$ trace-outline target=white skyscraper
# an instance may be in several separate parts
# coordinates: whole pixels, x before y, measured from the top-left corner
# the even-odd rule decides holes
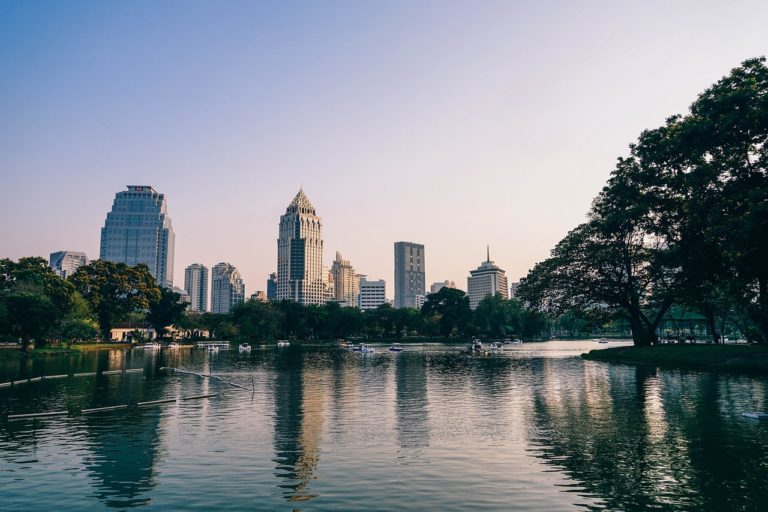
[[[216,265],[212,268],[211,293],[211,313],[223,314],[228,313],[232,307],[244,301],[245,293],[245,287],[238,270],[233,265],[223,262]]]
[[[505,271],[501,269],[490,260],[488,251],[487,260],[480,265],[477,269],[470,271],[470,277],[468,277],[468,294],[470,302],[470,308],[475,309],[482,299],[490,295],[498,294],[507,300],[509,291]]]
[[[362,310],[376,309],[381,305],[386,303],[386,284],[384,280],[370,281],[366,279],[366,276],[360,276],[360,292],[358,298],[358,307]]]
[[[324,304],[324,282],[322,257],[323,253],[322,223],[313,206],[301,188],[286,210],[285,214],[280,217],[278,245],[277,300],[289,300],[305,304]]]
[[[190,298],[190,305],[189,310],[193,311],[202,312],[208,311],[208,268],[201,264],[196,263],[189,266],[185,269],[185,276],[184,287]]]
[[[150,186],[129,185],[127,191],[117,192],[112,209],[107,215],[105,224],[101,231],[100,259],[134,266],[140,263],[146,264],[158,283],[172,288],[173,281],[175,237],[170,218],[167,213],[167,204],[164,194],[160,194]]]
[[[334,299],[342,305],[349,307],[357,307],[360,283],[357,275],[349,260],[342,259],[341,253],[337,251],[335,259],[331,267],[331,273],[333,277],[334,289]]]
[[[88,264],[88,260],[87,256],[84,252],[68,251],[59,251],[50,254],[49,263],[51,267],[55,270],[58,275],[65,279],[69,277],[80,267]]]

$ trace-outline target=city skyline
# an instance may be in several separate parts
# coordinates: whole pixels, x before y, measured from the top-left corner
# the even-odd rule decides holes
[[[468,269],[474,268],[488,242],[512,283],[517,281],[584,217],[615,163],[644,128],[661,124],[671,113],[684,113],[694,96],[745,59],[766,53],[768,38],[760,23],[768,12],[765,3],[654,2],[609,8],[596,3],[532,5],[505,3],[430,2],[291,7],[277,5],[192,3],[180,11],[176,5],[138,2],[109,9],[96,3],[76,2],[42,8],[29,3],[5,4],[0,23],[0,117],[0,167],[4,180],[4,200],[0,205],[0,257],[42,256],[64,249],[99,255],[99,230],[115,192],[128,183],[148,183],[166,195],[177,238],[173,283],[181,283],[187,264],[229,261],[236,265],[251,290],[266,289],[266,276],[274,271],[274,220],[300,185],[309,191],[324,221],[325,265],[337,249],[364,274],[389,281],[394,272],[390,246],[396,240],[417,240],[430,249],[427,283],[451,280],[463,287]]]

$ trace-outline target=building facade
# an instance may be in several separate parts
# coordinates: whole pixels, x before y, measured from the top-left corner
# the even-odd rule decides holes
[[[101,231],[100,259],[126,264],[132,266],[141,263],[146,264],[158,283],[171,288],[173,281],[175,237],[170,218],[167,213],[167,204],[164,194],[160,194],[150,186],[142,185],[129,185],[126,190],[116,194],[111,211],[107,215],[105,224]]]
[[[456,285],[454,281],[444,280],[446,281],[433,283],[430,288],[430,293],[435,293],[439,292],[442,288],[446,287],[451,288],[456,288]]]
[[[508,298],[508,283],[505,271],[498,267],[490,260],[488,252],[487,260],[482,263],[477,269],[470,271],[470,275],[468,278],[468,294],[470,302],[470,308],[474,310],[483,299],[488,296],[497,294],[506,299]]]
[[[358,306],[362,311],[375,309],[386,303],[386,282],[382,280],[371,281],[367,280],[366,276],[360,276],[359,285],[360,289],[358,297]]]
[[[266,291],[268,301],[273,301],[277,300],[277,273],[272,273],[268,275],[267,284],[267,289]]]
[[[331,267],[331,274],[333,278],[334,292],[334,300],[343,306],[349,307],[353,307],[357,306],[360,286],[360,280],[349,260],[342,259],[341,253],[337,251],[335,259]]]
[[[395,297],[395,308],[410,307],[417,307],[417,296],[425,294],[425,256],[424,245],[410,242],[395,242],[394,247],[395,271],[394,275]]]
[[[324,304],[324,291],[322,266],[323,244],[321,219],[302,189],[300,190],[288,206],[284,215],[280,217],[278,245],[277,300],[289,300],[305,304]]]
[[[510,283],[510,292],[509,297],[511,298],[515,298],[517,294],[517,290],[520,285],[520,284],[519,280],[518,282],[514,282]]]
[[[209,272],[207,267],[201,264],[196,263],[186,267],[185,272],[184,288],[190,298],[190,310],[202,313],[208,311]]]
[[[233,265],[223,262],[216,265],[212,268],[211,291],[211,313],[224,314],[229,312],[235,305],[243,302],[245,295],[245,286],[238,270]]]
[[[78,268],[82,266],[87,265],[89,260],[84,252],[68,251],[59,251],[50,254],[49,263],[50,265],[59,276],[65,279],[73,275]]]

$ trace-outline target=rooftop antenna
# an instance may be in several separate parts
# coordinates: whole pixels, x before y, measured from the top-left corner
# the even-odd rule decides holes
[[[489,249],[489,245],[487,245],[487,261],[490,262]]]

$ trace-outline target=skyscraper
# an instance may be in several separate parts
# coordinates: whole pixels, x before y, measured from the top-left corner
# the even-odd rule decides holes
[[[107,215],[105,224],[101,231],[100,259],[126,264],[132,266],[141,263],[146,264],[158,283],[171,288],[173,280],[175,236],[170,218],[167,214],[167,205],[164,194],[160,194],[150,186],[142,186],[129,185],[127,191],[117,192],[112,209]]]
[[[435,293],[439,292],[442,288],[446,287],[451,288],[456,288],[456,285],[454,281],[447,280],[433,283],[430,288],[430,293]]]
[[[190,310],[202,313],[208,311],[208,268],[201,264],[196,263],[186,267],[185,272],[184,288],[190,298]]]
[[[509,290],[507,284],[507,278],[504,271],[497,266],[490,259],[488,249],[487,260],[480,265],[477,269],[470,271],[470,277],[468,277],[468,294],[470,302],[470,308],[474,310],[478,305],[482,299],[490,295],[498,294],[507,300]]]
[[[321,219],[317,216],[316,211],[302,189],[300,190],[288,206],[284,215],[280,217],[278,245],[277,300],[289,300],[305,304],[322,304],[324,300],[324,292],[322,267],[323,244]]]
[[[337,251],[336,256],[331,268],[331,273],[333,277],[334,289],[334,299],[342,305],[349,307],[357,306],[359,291],[360,281],[356,273],[349,260],[342,259],[341,253]]]
[[[88,265],[88,260],[87,256],[84,252],[68,251],[59,251],[50,254],[49,263],[50,265],[58,275],[65,279],[72,275],[81,266]]]
[[[417,295],[425,296],[425,253],[423,245],[410,242],[395,242],[394,247],[395,271],[394,279],[395,283],[395,308],[410,307],[417,308]]]
[[[275,301],[277,298],[277,273],[272,273],[268,275],[267,286],[267,300],[271,301]]]
[[[384,280],[371,281],[367,280],[367,276],[360,276],[360,291],[358,299],[358,307],[362,310],[368,310],[375,309],[386,303],[386,284]]]
[[[225,314],[229,312],[231,308],[237,304],[244,302],[245,292],[245,286],[238,270],[233,265],[223,262],[216,265],[212,268],[211,292],[211,309],[212,313]]]

